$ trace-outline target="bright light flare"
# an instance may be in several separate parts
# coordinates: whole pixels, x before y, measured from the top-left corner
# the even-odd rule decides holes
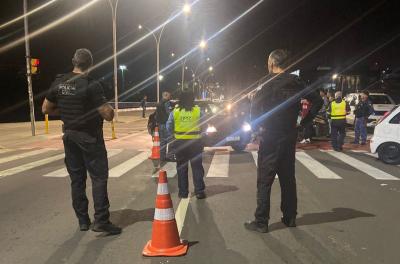
[[[189,4],[185,4],[182,10],[185,15],[186,13],[186,15],[191,13],[191,5]]]
[[[159,75],[158,79],[160,80],[158,81],[163,81],[164,77],[163,75]]]
[[[127,70],[127,66],[125,65],[120,65],[119,68],[121,71]]]
[[[52,0],[32,10],[27,13],[25,14],[27,15],[22,15],[5,23],[1,25],[0,24],[0,29],[4,28],[10,25],[19,21],[20,20],[24,19],[25,16],[30,16],[30,15],[35,13],[54,3],[59,0]]]
[[[333,74],[332,77],[333,80],[336,80],[338,78],[338,74]]]
[[[69,20],[85,10],[100,1],[98,0],[93,0],[78,8],[64,16],[58,19],[39,29],[31,33],[27,36],[31,39],[43,33],[48,31]],[[0,47],[0,53],[2,53],[21,44],[25,41],[25,37],[22,37],[18,39]]]
[[[208,68],[209,72],[212,72],[214,70],[213,66],[211,66]]]
[[[207,42],[204,40],[203,40],[199,43],[199,47],[202,49],[205,49],[207,46]]]
[[[144,29],[143,28],[143,27],[140,23],[138,26],[139,31],[140,30]]]

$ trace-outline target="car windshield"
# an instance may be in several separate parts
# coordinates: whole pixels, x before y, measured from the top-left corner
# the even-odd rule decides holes
[[[388,96],[384,95],[370,95],[369,97],[369,101],[370,100],[372,104],[392,104],[392,103],[389,98]]]

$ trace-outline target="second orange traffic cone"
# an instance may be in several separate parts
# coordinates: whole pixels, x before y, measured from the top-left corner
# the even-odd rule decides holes
[[[155,213],[154,217],[152,233],[152,239],[146,245],[142,253],[145,256],[155,257],[156,256],[181,256],[186,254],[188,249],[188,244],[184,242],[180,239],[176,221],[175,218],[172,201],[168,189],[167,175],[165,171],[160,171],[157,193]]]
[[[160,158],[160,142],[159,131],[158,127],[155,127],[155,129],[153,139],[153,144],[151,156],[148,158],[154,160],[159,160]]]

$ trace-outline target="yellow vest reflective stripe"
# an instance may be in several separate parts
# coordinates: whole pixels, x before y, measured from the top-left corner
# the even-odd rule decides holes
[[[343,101],[339,103],[337,103],[334,101],[332,102],[331,107],[331,119],[334,120],[346,119],[346,103],[343,99]]]
[[[200,119],[201,113],[200,107],[196,106],[191,111],[187,111],[183,109],[178,108],[174,109],[174,134],[176,139],[184,139],[188,140],[193,139],[201,139]]]

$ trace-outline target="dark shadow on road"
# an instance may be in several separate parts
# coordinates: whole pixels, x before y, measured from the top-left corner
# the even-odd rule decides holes
[[[187,239],[194,239],[200,241],[194,246],[189,248],[189,250],[186,256],[175,258],[162,258],[152,259],[151,263],[155,264],[164,263],[185,264],[189,263],[194,264],[220,264],[224,263],[235,264],[245,264],[249,261],[239,253],[227,247],[224,237],[222,235],[218,226],[215,222],[213,215],[214,214],[210,208],[206,200],[195,202],[194,204],[190,203],[188,209],[182,234],[182,238]]]
[[[224,185],[218,184],[220,185],[211,185],[206,187],[206,193],[208,197],[210,197],[224,193],[237,191],[240,189],[236,186],[232,185]]]
[[[346,221],[351,219],[365,217],[375,217],[375,215],[368,213],[349,208],[333,208],[332,211],[327,212],[313,213],[305,214],[298,218],[297,219],[297,226],[301,226],[314,225],[326,223]],[[269,228],[269,232],[274,231],[286,228],[281,222],[270,224]]]
[[[110,218],[113,223],[123,228],[125,228],[138,222],[149,221],[153,221],[154,213],[154,208],[150,208],[146,209],[140,210],[125,209],[111,212],[111,214]]]
[[[79,245],[79,243],[86,233],[87,232],[82,232],[78,230],[73,234],[71,238],[66,241],[61,245],[58,248],[48,259],[44,264],[51,264],[66,263],[71,255],[73,254],[76,249]]]

